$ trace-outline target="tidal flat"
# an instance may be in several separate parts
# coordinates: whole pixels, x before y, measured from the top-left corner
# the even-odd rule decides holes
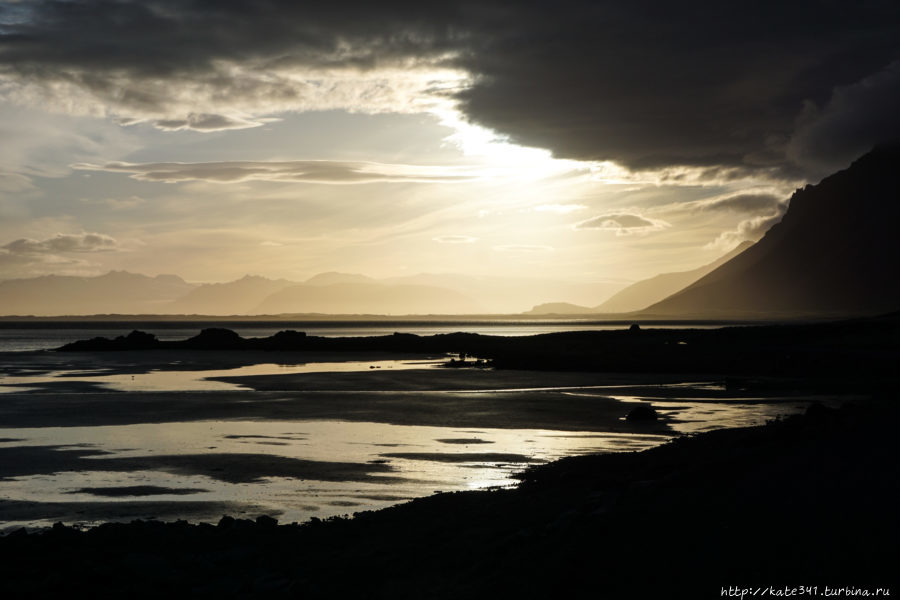
[[[5,530],[63,522],[83,526],[135,518],[211,522],[226,514],[242,517],[268,515],[293,523],[380,508],[439,492],[511,487],[523,469],[573,455],[643,450],[682,434],[717,428],[751,425],[804,409],[811,401],[844,402],[849,395],[822,396],[795,391],[759,394],[727,388],[722,378],[697,373],[679,376],[444,368],[447,357],[380,353],[307,353],[285,354],[178,350],[113,353],[5,353],[0,398],[0,511]],[[659,419],[635,423],[624,418],[637,405],[653,406]]]
[[[357,513],[353,519],[337,518],[281,525],[273,518],[219,518],[217,524],[136,520],[129,523],[108,523],[84,531],[61,524],[37,533],[20,529],[0,537],[0,560],[6,570],[4,589],[15,597],[56,597],[78,593],[98,597],[156,598],[164,592],[198,598],[548,598],[552,597],[673,598],[723,597],[726,590],[755,588],[780,591],[809,583],[825,595],[825,589],[894,590],[896,582],[893,548],[900,530],[895,508],[900,484],[895,466],[897,404],[888,398],[879,402],[849,403],[836,410],[813,404],[804,413],[756,427],[718,430],[681,438],[646,451],[571,457],[525,470],[517,488],[436,494],[382,510]]]

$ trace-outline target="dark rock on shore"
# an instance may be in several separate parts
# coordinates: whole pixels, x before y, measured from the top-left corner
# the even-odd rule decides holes
[[[658,420],[658,414],[656,410],[649,406],[645,405],[641,405],[631,410],[626,416],[626,420],[631,421],[635,421],[652,422]]]
[[[564,332],[520,337],[511,337],[458,333],[421,336],[410,334],[364,337],[319,337],[293,331],[283,331],[271,337],[246,339],[227,329],[206,329],[199,335],[184,341],[159,341],[150,334],[136,332],[113,339],[97,338],[66,344],[59,351],[195,350],[241,350],[339,352],[389,352],[435,354],[456,354],[473,360],[453,362],[453,366],[489,366],[502,369],[611,372],[708,373],[761,377],[813,377],[831,380],[841,377],[852,377],[877,383],[879,378],[893,380],[900,357],[900,312],[880,317],[809,324],[727,327],[719,329],[654,329]]]
[[[244,520],[224,517],[217,526],[145,522],[105,525],[83,532],[60,525],[41,533],[14,532],[0,539],[3,591],[7,597],[157,598],[169,594],[199,598],[554,598],[717,598],[730,586],[749,588],[792,585],[891,587],[896,578],[894,551],[900,530],[896,508],[900,479],[893,458],[897,453],[896,423],[900,407],[886,400],[834,410],[823,407],[761,427],[719,431],[683,438],[646,452],[574,457],[527,470],[518,489],[436,495],[381,511],[358,514],[355,518],[276,526],[271,519]]]

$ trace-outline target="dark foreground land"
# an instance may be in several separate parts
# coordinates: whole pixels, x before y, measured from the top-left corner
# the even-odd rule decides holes
[[[888,398],[832,409],[815,405],[805,414],[755,428],[717,431],[675,441],[645,452],[571,458],[527,471],[519,489],[438,495],[352,518],[279,526],[266,517],[253,522],[223,518],[217,526],[145,522],[105,525],[83,532],[60,525],[42,533],[15,532],[0,539],[0,592],[7,598],[50,597],[134,597],[461,598],[484,597],[553,598],[717,598],[728,588],[770,588],[768,594],[796,586],[817,586],[820,597],[834,588],[867,589],[888,588],[896,595],[896,552],[898,540],[897,404]]]
[[[496,368],[550,371],[572,371],[626,373],[674,373],[697,372],[783,377],[825,377],[831,380],[846,373],[874,377],[894,376],[900,353],[900,312],[882,316],[821,323],[728,327],[713,329],[642,329],[637,325],[619,330],[569,332],[513,337],[458,333],[424,336],[396,333],[392,335],[368,337],[321,337],[288,330],[266,338],[243,338],[233,331],[219,328],[204,329],[199,335],[180,341],[160,341],[154,335],[138,331],[114,339],[98,338],[71,343],[58,350],[66,352],[179,351],[261,351],[282,352],[430,354],[457,353],[484,359]]]

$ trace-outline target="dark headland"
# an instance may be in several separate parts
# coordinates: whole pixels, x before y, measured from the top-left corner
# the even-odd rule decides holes
[[[111,339],[102,337],[70,343],[60,348],[60,352],[193,351],[242,351],[358,353],[459,354],[488,361],[491,366],[501,369],[607,372],[706,373],[798,377],[821,376],[831,380],[861,376],[879,377],[892,376],[897,363],[900,334],[900,312],[881,316],[819,323],[726,327],[715,329],[666,329],[642,328],[637,324],[619,330],[564,332],[515,337],[460,333],[421,336],[407,333],[366,337],[323,337],[287,330],[265,338],[243,338],[231,329],[209,328],[186,340],[161,341],[152,334],[138,331]]]

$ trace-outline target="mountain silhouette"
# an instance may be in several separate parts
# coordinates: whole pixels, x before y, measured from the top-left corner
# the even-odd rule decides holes
[[[0,282],[0,315],[85,315],[109,313],[126,314],[145,314],[167,312],[167,305],[176,299],[189,293],[195,286],[174,275],[161,275],[154,277],[122,271],[112,271],[104,275],[93,277],[84,277],[51,275],[25,279],[15,279]]]
[[[393,285],[360,282],[356,283],[336,283],[324,285],[299,284],[288,287],[272,294],[253,309],[251,313],[268,315],[298,313],[407,315],[405,314],[469,314],[482,312],[480,306],[464,295],[453,290],[431,286],[411,285]]]
[[[563,302],[551,302],[539,304],[530,310],[522,313],[528,315],[581,315],[594,314],[595,310],[589,307]]]
[[[900,145],[879,147],[857,160],[848,168],[795,192],[781,222],[772,227],[758,243],[681,291],[647,308],[645,315],[725,317],[860,315],[886,313],[900,308],[900,280],[897,276],[900,263],[900,236],[896,233],[900,219]]]
[[[639,281],[627,287],[614,295],[605,302],[590,310],[595,313],[614,313],[638,311],[658,302],[690,285],[723,264],[741,253],[754,244],[749,241],[745,241],[715,261],[692,270],[659,274],[653,277]]]
[[[575,305],[591,305],[599,299],[606,298],[623,287],[625,283],[618,280],[605,280],[583,283],[533,277],[492,277],[465,275],[449,273],[423,273],[415,275],[385,279],[382,283],[432,286],[453,289],[470,298],[475,298],[486,313],[521,313],[538,304],[554,302],[563,302]]]
[[[248,275],[236,281],[222,283],[202,284],[165,307],[165,312],[169,314],[237,315],[246,314],[270,295],[298,283],[283,279],[274,280],[259,276]]]
[[[607,315],[638,311],[684,288],[753,245],[751,241],[746,241],[713,262],[692,270],[660,274],[650,278],[636,282],[623,289],[598,306],[590,307],[564,302],[552,302],[540,304],[522,314],[533,315]]]
[[[338,272],[324,272],[307,279],[304,283],[308,285],[314,285],[318,286],[350,283],[354,284],[371,283],[376,283],[376,280],[364,275]]]

